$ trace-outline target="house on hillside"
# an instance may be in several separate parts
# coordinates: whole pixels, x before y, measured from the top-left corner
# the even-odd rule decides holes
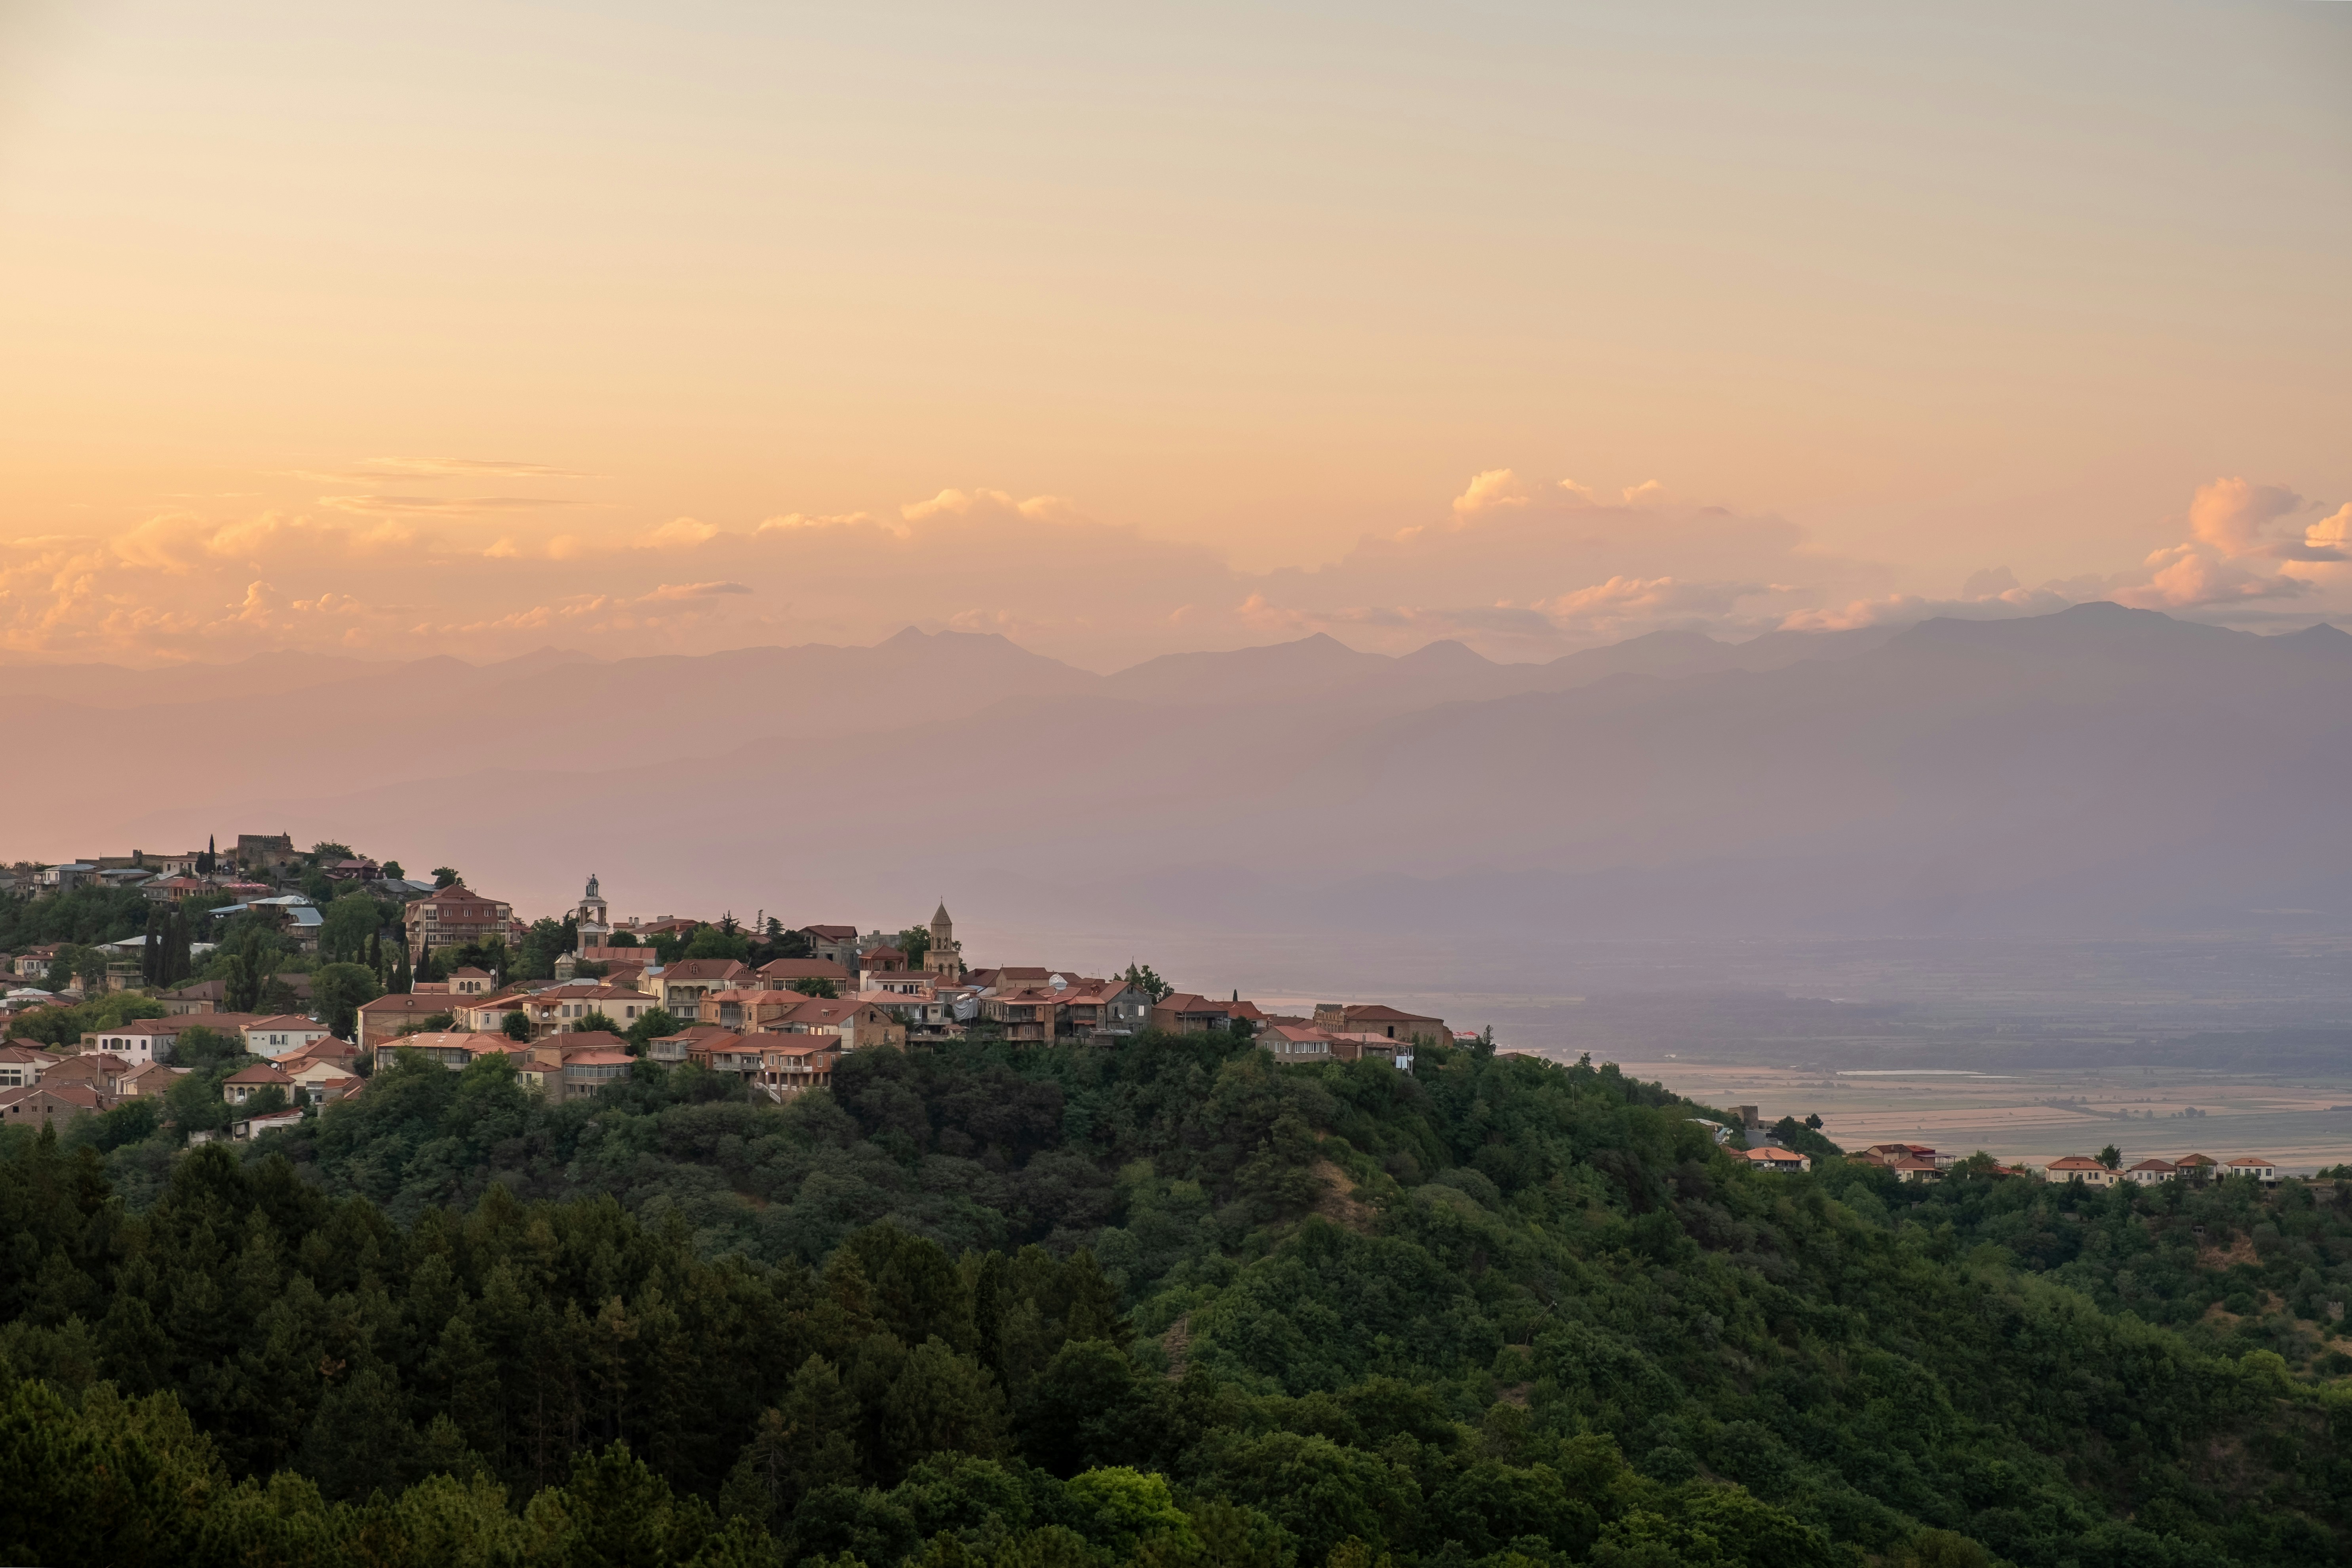
[[[746,988],[757,984],[754,973],[745,964],[732,959],[683,959],[646,973],[646,978],[653,986],[652,994],[662,1008],[681,1020],[699,1016],[698,1004],[704,996],[720,991]]]
[[[362,1049],[373,1050],[394,1042],[403,1030],[418,1025],[434,1016],[451,1012],[451,998],[447,994],[389,993],[359,1006],[356,1044]]]
[[[135,1065],[110,1053],[88,1051],[66,1057],[41,1073],[40,1086],[54,1089],[70,1083],[82,1083],[110,1101],[121,1093],[123,1081]]]
[[[2066,1156],[2049,1162],[2045,1168],[2046,1179],[2054,1182],[2081,1181],[2092,1187],[2105,1187],[2118,1184],[2122,1179],[2120,1173],[2111,1169],[2094,1159],[2083,1156]]]
[[[0,1089],[0,1125],[26,1125],[37,1127],[44,1121],[68,1122],[82,1114],[100,1111],[110,1108],[105,1098],[87,1084],[67,1082],[53,1086],[43,1084]]]
[[[2266,1185],[2274,1184],[2280,1177],[2275,1163],[2263,1157],[2243,1155],[2228,1160],[2222,1169],[2226,1174],[2251,1176]]]
[[[833,963],[846,974],[855,972],[858,965],[859,932],[855,925],[808,925],[798,930],[808,942],[811,956]]]
[[[1435,1044],[1449,1044],[1454,1037],[1442,1019],[1428,1016],[1414,1015],[1383,1005],[1355,1005],[1318,1004],[1312,1017],[1315,1026],[1335,1033],[1373,1033],[1408,1045],[1423,1040]]]
[[[64,1058],[60,1055],[46,1051],[22,1041],[13,1040],[0,1045],[0,1088],[9,1089],[29,1087],[37,1084],[45,1070]]]
[[[2127,1168],[2123,1173],[2126,1181],[2138,1184],[2147,1185],[2179,1178],[2182,1173],[2180,1167],[2175,1163],[2159,1158],[2148,1158],[2141,1161]]]
[[[730,988],[705,993],[697,1005],[696,1021],[736,1032],[747,1032],[778,1026],[809,997],[796,992],[759,988]]]
[[[484,942],[497,937],[512,948],[519,947],[528,928],[514,917],[511,905],[477,893],[459,883],[406,903],[402,916],[412,963],[420,963],[431,949]]]
[[[1779,1173],[1802,1173],[1810,1170],[1811,1159],[1801,1152],[1770,1146],[1764,1146],[1739,1152],[1753,1169]],[[1927,1167],[1930,1180],[1935,1174],[1932,1165]]]
[[[267,1088],[275,1087],[284,1091],[290,1100],[295,1091],[295,1081],[291,1076],[272,1063],[258,1063],[241,1069],[223,1081],[223,1100],[232,1106],[242,1106]]]
[[[253,1019],[241,1029],[247,1053],[261,1058],[277,1058],[332,1037],[332,1030],[320,1021],[298,1015],[283,1015]]]
[[[2221,1162],[2200,1152],[2189,1152],[2174,1163],[2182,1176],[2194,1179],[2206,1179],[2221,1174]]]
[[[225,1005],[226,984],[218,979],[191,983],[163,993],[157,998],[165,1007],[167,1016],[174,1016],[221,1011]]]
[[[821,981],[831,983],[838,994],[847,995],[855,987],[849,972],[829,959],[816,958],[784,958],[773,960],[759,968],[753,983],[766,989],[781,991],[793,989],[796,983]]]
[[[1187,993],[1172,993],[1151,1005],[1147,1023],[1150,1028],[1165,1033],[1197,1034],[1228,1027],[1234,1004]]]

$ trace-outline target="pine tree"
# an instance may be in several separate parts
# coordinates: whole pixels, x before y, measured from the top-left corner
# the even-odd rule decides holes
[[[405,942],[399,947],[394,975],[388,989],[396,994],[408,994],[413,989],[412,970]]]
[[[197,869],[200,874],[208,875],[213,873],[217,865],[216,840],[213,836],[208,835],[207,849],[198,858]]]
[[[366,966],[375,973],[381,981],[383,971],[383,956],[381,934],[380,929],[371,931],[367,940],[364,961]]]

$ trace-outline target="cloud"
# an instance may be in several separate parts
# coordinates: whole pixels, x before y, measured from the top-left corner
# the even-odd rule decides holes
[[[2311,591],[2315,584],[2303,578],[2279,574],[2257,574],[2227,560],[2219,560],[2189,543],[2152,553],[2146,564],[2154,570],[2147,583],[2124,588],[2113,595],[2116,602],[2135,607],[2157,609],[2192,609],[2264,599],[2299,596]]]
[[[2242,478],[2224,478],[2198,488],[2188,512],[2193,539],[2211,547],[2227,558],[2266,552],[2273,542],[2263,532],[2269,524],[2304,507],[2303,497],[2283,487],[2252,483]]]
[[[490,659],[525,651],[554,626],[596,655],[704,651],[760,642],[869,643],[907,625],[1001,632],[1025,646],[1100,669],[1183,648],[1237,647],[1327,631],[1355,647],[1396,654],[1451,637],[1499,659],[1537,660],[1662,628],[1738,638],[1780,627],[1818,629],[2044,613],[2091,598],[2113,598],[2221,622],[2275,616],[2288,604],[2321,615],[2352,582],[2344,562],[2352,507],[2325,515],[2285,487],[2225,479],[2200,487],[2179,525],[2183,538],[2131,571],[2025,584],[2005,565],[1971,573],[1956,596],[1928,593],[1888,566],[1825,551],[1789,519],[1684,500],[1659,481],[1601,487],[1492,467],[1469,474],[1447,504],[1416,525],[1369,532],[1330,561],[1265,572],[1241,572],[1216,552],[1090,517],[1070,498],[968,485],[867,510],[772,514],[752,526],[688,517],[571,523],[556,533],[521,495],[488,527],[468,500],[390,486],[365,494],[413,509],[371,511],[353,504],[236,511],[187,501],[101,534],[33,528],[0,547],[0,646],[19,657],[189,660],[286,647]]]

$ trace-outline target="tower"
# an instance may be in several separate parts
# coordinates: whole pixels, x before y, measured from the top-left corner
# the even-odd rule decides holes
[[[964,970],[952,936],[952,923],[942,900],[929,923],[929,942],[925,958],[925,971],[933,976],[950,980],[960,979]]]
[[[587,882],[584,894],[575,910],[576,944],[580,950],[605,944],[611,931],[607,901],[601,896],[598,879],[593,872]]]

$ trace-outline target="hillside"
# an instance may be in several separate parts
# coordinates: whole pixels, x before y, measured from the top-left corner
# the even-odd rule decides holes
[[[829,1092],[759,1107],[690,1068],[553,1108],[528,1100],[499,1068],[387,1068],[364,1096],[238,1158],[133,1140],[103,1157],[10,1135],[0,1198],[15,1244],[0,1260],[13,1496],[0,1510],[0,1552],[21,1561],[755,1563],[948,1568],[1209,1564],[1320,1568],[1815,1563],[2258,1564],[2340,1561],[2352,1403],[2304,1313],[2347,1279],[2352,1235],[2343,1213],[2229,1187],[2095,1197],[1965,1174],[1927,1194],[1833,1160],[1811,1175],[1763,1176],[1713,1145],[1685,1103],[1601,1068],[1433,1048],[1409,1075],[1370,1063],[1289,1068],[1219,1037],[1146,1039],[1109,1051],[858,1053]]]

